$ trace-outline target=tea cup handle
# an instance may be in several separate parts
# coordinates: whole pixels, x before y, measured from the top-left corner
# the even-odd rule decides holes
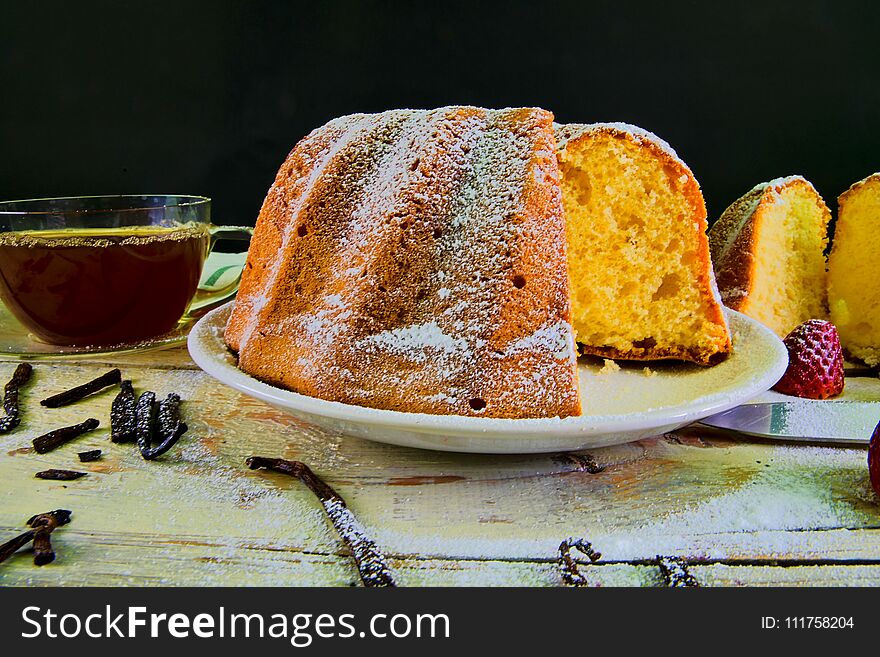
[[[211,271],[204,273],[198,289],[187,311],[187,317],[196,317],[218,306],[234,297],[240,284],[241,272],[245,263],[245,251],[238,254],[229,254],[230,262],[222,264]],[[210,239],[209,253],[212,251],[217,241],[223,239],[249,242],[255,230],[251,227],[237,226],[222,226],[210,225],[209,229]]]

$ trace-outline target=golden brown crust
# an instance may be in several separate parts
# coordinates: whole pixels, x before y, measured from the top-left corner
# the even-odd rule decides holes
[[[455,106],[431,111],[403,110],[340,118],[311,133],[287,157],[261,210],[236,306],[226,331],[227,344],[238,351],[240,368],[261,380],[322,399],[408,412],[506,417],[568,416],[580,414],[574,345],[570,323],[565,234],[551,113],[537,109],[488,110]]]
[[[709,243],[718,287],[723,303],[731,309],[743,311],[753,279],[755,262],[754,253],[755,225],[754,217],[756,209],[764,198],[768,183],[763,183],[738,199],[727,208],[709,231]]]
[[[225,330],[225,339],[231,349],[238,351],[249,320],[255,312],[252,303],[266,286],[270,266],[277,258],[282,246],[283,234],[289,223],[285,210],[288,205],[300,202],[309,181],[304,173],[314,167],[326,166],[328,162],[328,152],[334,142],[355,124],[362,115],[352,115],[337,119],[312,132],[301,140],[289,154],[280,168],[272,185],[267,193],[257,220],[246,263],[243,271],[236,302]]]
[[[869,186],[875,184],[880,185],[880,172],[877,172],[870,175],[863,179],[852,184],[846,191],[839,195],[837,200],[839,213],[840,209],[845,203],[848,197],[853,193],[858,191],[863,187]]]
[[[616,360],[643,361],[674,360],[682,360],[705,366],[715,365],[723,361],[729,356],[730,348],[717,350],[713,349],[708,349],[660,347],[656,346],[637,348],[623,351],[611,347],[586,345],[578,343],[579,354],[589,355]]]
[[[692,213],[683,219],[693,223],[692,242],[697,248],[697,284],[702,293],[705,306],[708,310],[707,320],[722,328],[719,339],[712,345],[705,348],[665,347],[654,345],[647,345],[624,351],[604,346],[578,344],[583,353],[618,359],[635,360],[676,359],[688,361],[703,365],[711,365],[725,359],[731,350],[731,340],[714,274],[707,235],[707,212],[703,196],[698,183],[692,171],[677,155],[670,145],[652,133],[636,126],[620,123],[599,123],[595,124],[554,124],[558,148],[562,158],[568,145],[577,146],[588,141],[598,134],[606,134],[618,139],[625,139],[647,150],[674,172],[674,177],[686,176],[684,191]]]

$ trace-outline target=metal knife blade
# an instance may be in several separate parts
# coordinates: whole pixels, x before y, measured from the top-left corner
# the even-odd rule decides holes
[[[702,424],[717,428],[736,431],[743,434],[785,440],[867,445],[874,430],[880,421],[880,402],[823,401],[800,400],[793,401],[745,404],[701,420]]]

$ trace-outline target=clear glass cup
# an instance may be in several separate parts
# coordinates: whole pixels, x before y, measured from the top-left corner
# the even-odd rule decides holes
[[[204,262],[218,239],[249,240],[252,228],[211,225],[211,201],[207,197],[174,195],[133,195],[54,198],[0,202],[0,298],[8,310],[36,339],[54,345],[89,346],[130,344],[161,336],[199,313],[231,297],[237,291],[238,278],[219,289],[198,289]]]

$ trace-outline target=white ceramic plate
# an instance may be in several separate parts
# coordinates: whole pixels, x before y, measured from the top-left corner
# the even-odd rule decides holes
[[[709,369],[684,363],[620,363],[620,369],[604,368],[602,359],[580,358],[579,376],[584,415],[578,417],[535,419],[499,419],[419,414],[380,410],[317,399],[262,383],[237,369],[236,356],[226,348],[222,333],[233,304],[229,303],[205,315],[194,327],[187,342],[192,359],[210,375],[239,391],[266,402],[322,429],[385,443],[436,450],[499,454],[572,451],[628,442],[665,433],[740,404],[769,389],[782,376],[787,365],[787,351],[779,338],[764,326],[737,312],[727,311],[734,342],[733,352],[727,360]]]

